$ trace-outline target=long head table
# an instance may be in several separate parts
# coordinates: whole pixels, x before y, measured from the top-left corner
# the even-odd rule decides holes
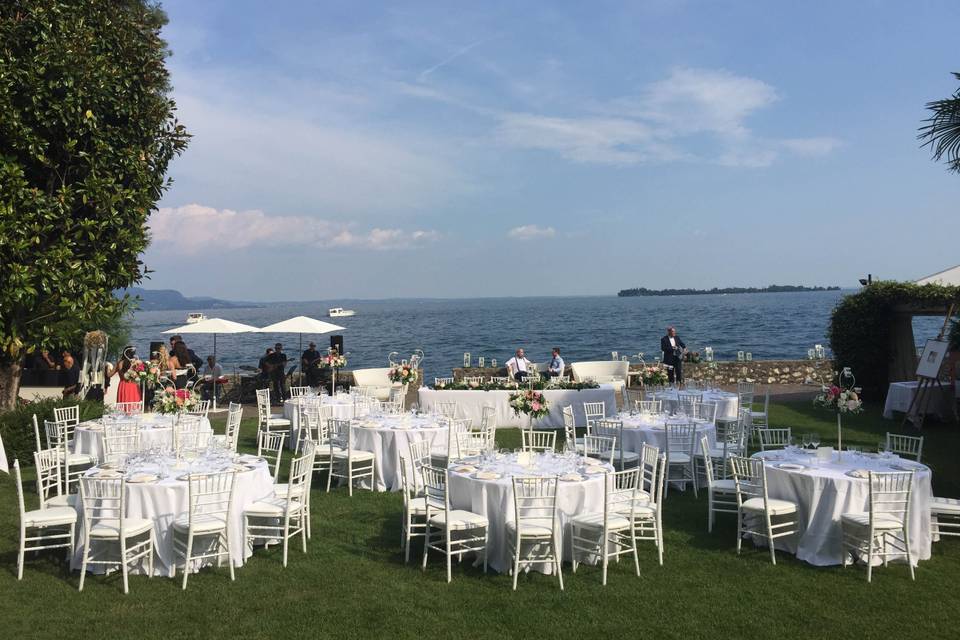
[[[503,390],[440,390],[421,388],[418,392],[419,409],[424,412],[436,411],[438,403],[453,402],[458,404],[457,418],[471,418],[475,425],[479,424],[483,407],[490,406],[496,409],[497,426],[526,426],[527,422],[524,416],[518,417],[509,405],[509,395],[515,391]],[[576,426],[585,426],[586,420],[583,407],[583,402],[604,402],[606,407],[606,415],[614,415],[617,410],[616,400],[613,384],[601,384],[599,388],[578,390],[550,389],[542,391],[548,404],[549,414],[542,418],[533,420],[533,428],[563,428],[562,408],[568,405],[573,406]]]

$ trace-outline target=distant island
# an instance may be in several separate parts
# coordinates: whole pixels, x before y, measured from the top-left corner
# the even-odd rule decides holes
[[[840,286],[819,287],[821,286],[810,287],[794,285],[773,285],[766,287],[759,288],[753,287],[735,287],[704,289],[666,289],[654,290],[641,287],[621,290],[616,294],[620,297],[672,296],[724,294],[759,293],[798,292],[839,291]]]
[[[136,307],[140,310],[186,310],[195,311],[209,309],[239,308],[262,307],[262,304],[247,302],[230,301],[209,297],[187,297],[175,290],[151,290],[138,287],[132,287],[128,289],[117,290],[116,294],[119,298],[125,293],[139,299],[136,303]]]

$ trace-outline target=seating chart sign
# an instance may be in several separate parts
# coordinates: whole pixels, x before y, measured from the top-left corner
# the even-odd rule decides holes
[[[946,341],[938,340],[928,340],[922,352],[916,371],[918,377],[929,378],[937,378],[946,354],[950,348]]]

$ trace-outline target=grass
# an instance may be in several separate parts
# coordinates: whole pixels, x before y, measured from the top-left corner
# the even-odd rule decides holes
[[[446,584],[441,556],[433,556],[427,571],[403,563],[399,552],[401,496],[358,491],[351,500],[344,490],[314,491],[313,536],[305,555],[292,545],[289,567],[282,569],[279,549],[258,550],[230,583],[226,570],[208,569],[190,578],[188,591],[182,593],[178,579],[131,577],[131,593],[124,597],[118,575],[89,577],[82,593],[77,592],[78,573],[67,574],[58,551],[28,558],[22,583],[14,577],[18,528],[15,486],[10,479],[0,480],[0,616],[4,637],[231,637],[459,638],[649,636],[662,638],[777,637],[786,638],[953,637],[960,618],[955,590],[960,576],[960,539],[935,543],[932,558],[919,564],[915,583],[902,563],[875,570],[873,584],[866,584],[863,567],[813,567],[781,552],[773,567],[766,551],[746,544],[743,556],[736,557],[734,517],[721,515],[713,534],[706,534],[706,498],[672,491],[665,509],[665,565],[658,567],[652,543],[640,547],[641,577],[634,576],[630,561],[611,566],[608,587],[600,586],[600,569],[583,565],[575,575],[564,565],[566,592],[560,592],[554,577],[531,573],[521,577],[517,593],[512,591],[509,575],[487,574],[464,563],[454,568],[453,583]],[[956,460],[960,436],[954,426],[932,425],[927,430],[923,456],[933,469],[935,494],[960,496],[960,480]],[[819,431],[828,443],[835,437],[835,423],[827,415],[804,402],[771,405],[773,426],[792,426],[797,433]],[[896,422],[881,420],[877,406],[845,421],[845,442],[873,447]],[[502,447],[519,446],[519,432],[503,429],[497,436]],[[251,447],[256,425],[245,420],[241,445]]]

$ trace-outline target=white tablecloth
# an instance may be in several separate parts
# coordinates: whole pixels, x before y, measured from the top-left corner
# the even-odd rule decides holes
[[[320,401],[323,405],[332,407],[331,418],[342,420],[352,420],[355,416],[354,408],[355,404],[354,397],[349,394],[337,394],[333,396],[318,396],[311,398],[298,398],[286,400],[283,405],[283,416],[291,422],[290,434],[287,445],[291,449],[295,449],[298,441],[299,433],[299,405],[304,402],[315,402]]]
[[[906,413],[917,391],[918,381],[907,381],[903,382],[890,382],[883,412],[883,418],[891,419],[894,417],[894,412]],[[949,383],[944,383],[944,388],[948,393],[943,393],[939,387],[933,386],[926,394],[924,402],[925,406],[925,413],[935,415],[942,420],[952,415],[956,398],[960,396],[960,386],[956,387],[954,395],[949,393],[950,389]]]
[[[897,470],[890,465],[902,465],[917,469],[914,479],[909,530],[911,551],[914,562],[929,559],[931,550],[930,531],[931,473],[928,467],[894,457],[888,460],[844,452],[840,461],[823,462],[815,463],[815,456],[804,454],[795,455],[779,450],[754,454],[767,460],[768,493],[771,498],[788,500],[798,505],[798,536],[781,538],[776,541],[777,548],[792,552],[800,559],[817,566],[838,565],[843,558],[840,516],[847,512],[866,512],[869,508],[869,480],[848,476],[847,472],[857,469],[888,472]],[[789,460],[807,466],[804,471],[790,471],[778,468],[777,463]]]
[[[702,420],[661,415],[638,415],[620,414],[616,419],[623,421],[623,440],[622,445],[626,451],[640,452],[643,444],[657,447],[661,453],[666,453],[666,433],[665,424],[676,424],[693,422],[696,426],[696,444],[695,453],[699,453],[699,441],[702,436],[707,435],[711,448],[716,442],[716,429],[715,424]]]
[[[163,469],[157,464],[145,464],[137,468],[136,472],[151,472],[163,476],[159,481],[144,483],[127,483],[126,505],[127,517],[153,519],[157,545],[154,561],[154,576],[172,575],[177,557],[173,545],[173,521],[179,515],[188,512],[189,488],[187,481],[176,479],[186,473],[211,471],[215,468],[203,458],[190,462],[184,461],[181,468],[173,468],[175,462],[172,458],[166,461],[167,474],[163,474]],[[255,469],[236,474],[229,531],[231,551],[235,566],[242,566],[244,560],[252,555],[243,542],[243,510],[246,505],[273,496],[273,482],[267,463],[252,456],[240,457]],[[83,519],[82,506],[78,503],[77,508],[79,514],[77,536],[78,543],[72,562],[72,568],[78,571],[82,563]],[[147,565],[144,559],[136,569],[136,573],[146,573]],[[131,467],[126,473],[132,476],[135,472]],[[97,473],[98,469],[93,468],[87,474]]]
[[[408,471],[413,472],[413,466],[410,462],[409,447],[411,442],[426,440],[432,442],[432,447],[439,447],[446,442],[447,427],[437,423],[436,418],[431,416],[414,416],[408,413],[400,415],[370,415],[356,420],[352,433],[356,449],[373,452],[376,458],[375,467],[375,479],[378,491],[393,491],[402,489],[402,480],[400,466],[400,457],[404,458],[408,464]]]
[[[470,418],[475,426],[479,426],[483,407],[492,405],[496,410],[496,424],[501,427],[516,426],[527,426],[526,416],[518,417],[509,406],[509,397],[512,391],[502,390],[489,391],[471,390],[437,390],[421,387],[418,392],[419,410],[430,413],[437,409],[437,403],[446,402],[456,402],[458,406],[457,418]],[[549,412],[547,416],[533,421],[533,428],[563,428],[562,408],[568,405],[574,407],[575,421],[578,426],[584,426],[586,422],[583,407],[583,402],[604,402],[608,416],[617,410],[616,399],[613,386],[609,384],[601,384],[599,388],[578,390],[547,389],[543,391],[548,404]]]
[[[8,463],[5,452],[2,439],[2,435],[0,435],[0,471],[9,472],[9,468]]]
[[[501,463],[483,467],[502,472],[504,477],[494,480],[477,479],[473,472],[461,473],[455,470],[461,465],[453,464],[449,475],[449,494],[451,508],[468,510],[486,517],[489,523],[487,545],[488,567],[505,574],[512,568],[512,556],[506,523],[515,521],[513,499],[512,475],[563,475],[567,468],[559,457],[554,461],[548,456],[539,456],[534,470],[512,465],[507,461],[514,457],[508,455]],[[559,546],[563,549],[562,561],[570,561],[573,556],[569,533],[571,517],[578,514],[603,511],[604,497],[603,472],[584,476],[585,480],[577,482],[558,481],[557,500]],[[538,563],[531,568],[546,573],[552,573],[552,567]],[[596,465],[596,469],[614,470],[608,465]]]
[[[136,419],[139,426],[140,448],[144,450],[156,447],[173,447],[173,431],[172,427],[175,417],[171,415],[149,413],[125,419]],[[93,455],[95,460],[103,460],[103,439],[105,431],[111,428],[110,420],[91,420],[79,424],[75,430],[74,439],[74,453]],[[209,420],[204,417],[201,421],[201,433],[213,434]]]
[[[738,420],[739,397],[735,393],[723,391],[704,391],[702,394],[702,402],[717,403],[717,419]],[[663,409],[671,412],[677,410],[679,393],[674,389],[670,389],[652,395],[652,398],[661,400],[663,404]]]

